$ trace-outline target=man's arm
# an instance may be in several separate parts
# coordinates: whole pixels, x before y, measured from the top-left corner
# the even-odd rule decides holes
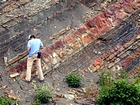
[[[27,51],[29,52],[30,51],[30,47],[27,47]]]
[[[41,46],[40,49],[43,49],[45,47]]]

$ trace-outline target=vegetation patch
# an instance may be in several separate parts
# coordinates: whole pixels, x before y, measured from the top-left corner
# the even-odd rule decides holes
[[[66,82],[67,82],[69,87],[75,88],[80,86],[81,85],[82,77],[81,75],[77,74],[76,73],[72,71],[73,72],[71,72],[65,76],[66,80]]]
[[[35,94],[34,98],[35,96],[35,103],[32,105],[38,105],[42,104],[47,103],[52,99],[52,89],[48,88],[43,84],[42,86],[38,88],[36,86]]]
[[[12,98],[10,98],[6,96],[0,96],[0,105],[11,105],[12,103],[16,103],[16,100]]]
[[[114,77],[108,72],[104,71],[99,75],[100,79],[100,84],[101,88],[100,86],[99,94],[97,98],[97,104],[102,105],[140,105],[140,81],[139,83],[140,77],[136,77],[138,78],[134,80],[136,81],[131,81],[130,83],[127,73],[126,74],[125,70],[121,70],[117,73],[118,75]]]

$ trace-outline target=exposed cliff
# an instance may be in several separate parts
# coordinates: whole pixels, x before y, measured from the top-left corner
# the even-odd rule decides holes
[[[25,84],[20,80],[24,77],[23,75],[26,70],[26,61],[27,55],[26,48],[29,34],[34,34],[43,41],[44,46],[42,58],[42,65],[44,73],[46,76],[46,81],[54,82],[53,88],[56,89],[56,87],[62,87],[63,78],[59,80],[60,84],[58,86],[58,82],[55,78],[62,77],[67,73],[71,71],[77,71],[85,76],[85,81],[91,80],[95,82],[97,81],[97,72],[105,69],[109,69],[111,70],[118,66],[133,74],[133,71],[137,72],[137,70],[140,66],[140,8],[140,2],[137,0],[70,0],[32,0],[16,1],[6,1],[0,4],[0,46],[0,61],[1,83],[3,87],[7,83],[7,90],[12,89],[17,86],[15,90],[20,90],[23,98],[24,94],[23,84]],[[17,72],[21,75],[17,77],[15,82],[9,76],[9,75]],[[32,71],[36,71],[35,66]],[[25,102],[22,99],[20,103]],[[91,79],[92,75],[94,77]]]

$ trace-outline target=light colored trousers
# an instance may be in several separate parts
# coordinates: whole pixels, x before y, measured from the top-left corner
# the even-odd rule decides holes
[[[31,79],[31,73],[33,62],[36,61],[35,64],[36,62],[36,67],[38,71],[38,75],[40,80],[44,80],[44,77],[43,72],[41,66],[41,59],[37,58],[37,54],[32,55],[34,56],[28,57],[27,61],[27,65],[26,78],[24,78],[28,81],[32,80]]]

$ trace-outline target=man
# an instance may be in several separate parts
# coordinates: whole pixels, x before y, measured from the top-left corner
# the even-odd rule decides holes
[[[33,63],[35,60],[37,71],[38,69],[38,73],[40,81],[43,81],[44,79],[43,70],[42,72],[41,64],[40,55],[39,54],[41,53],[37,53],[41,50],[39,49],[43,49],[43,45],[41,41],[41,40],[36,38],[35,35],[29,35],[28,39],[29,37],[29,40],[27,46],[27,50],[29,53],[28,52],[27,67],[26,76],[25,80],[26,82],[30,82],[31,80],[31,71]]]

